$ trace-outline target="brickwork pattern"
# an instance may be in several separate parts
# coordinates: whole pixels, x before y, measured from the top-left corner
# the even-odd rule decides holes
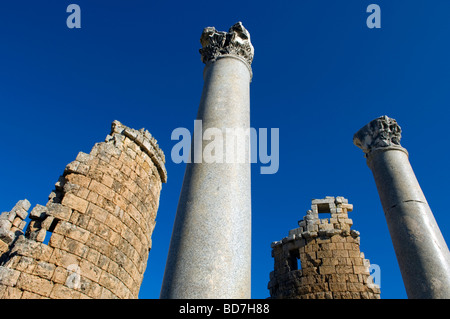
[[[19,201],[11,211],[0,214],[0,298],[49,298],[53,299],[64,298],[137,298],[147,263],[148,255],[152,244],[151,237],[159,204],[160,191],[167,178],[164,155],[149,132],[143,129],[133,130],[114,120],[110,133],[102,143],[97,143],[89,154],[80,152],[74,161],[68,164],[50,196],[46,206],[36,205],[28,215],[30,204],[27,200]],[[27,214],[30,221],[25,229]]]
[[[379,299],[381,294],[378,286],[374,284],[369,272],[370,262],[360,250],[360,241],[359,232],[351,229],[353,222],[348,216],[348,211],[352,211],[353,207],[344,197],[325,197],[327,198],[313,200],[311,208],[303,220],[299,221],[299,227],[290,231],[288,236],[279,241],[272,243],[272,256],[274,260],[274,271],[271,272],[268,287],[271,299]],[[319,219],[320,213],[330,213],[330,218]]]

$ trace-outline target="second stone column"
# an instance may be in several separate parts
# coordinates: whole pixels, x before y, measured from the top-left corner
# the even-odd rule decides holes
[[[386,116],[382,116],[372,121],[358,131],[354,136],[354,144],[363,150],[367,159],[367,163],[372,171],[378,191],[408,297],[421,299],[430,298],[450,298],[450,252],[415,175],[408,158],[408,152],[400,145],[401,131],[400,127],[395,120]]]

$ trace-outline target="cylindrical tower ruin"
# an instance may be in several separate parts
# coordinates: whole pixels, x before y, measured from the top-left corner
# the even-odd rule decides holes
[[[30,222],[24,231],[25,221],[30,204],[27,200],[20,201],[10,212],[2,213],[0,217],[0,298],[65,298],[137,298],[147,263],[162,184],[167,180],[164,155],[149,132],[143,129],[133,130],[114,120],[110,134],[103,143],[97,143],[89,154],[80,152],[75,161],[68,164],[50,196],[46,206],[36,205],[29,214]]]
[[[272,243],[272,256],[274,260],[274,271],[271,272],[268,287],[271,299],[380,299],[380,288],[373,279],[379,274],[370,275],[370,262],[360,250],[360,235],[358,231],[351,229],[353,222],[348,216],[348,212],[353,211],[353,205],[349,204],[347,199],[338,196],[312,200],[311,210],[308,210],[307,214],[299,223],[299,227],[288,232],[289,236]],[[327,213],[331,218],[319,218]]]

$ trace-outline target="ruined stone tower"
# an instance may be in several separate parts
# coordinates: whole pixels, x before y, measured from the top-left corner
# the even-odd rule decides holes
[[[311,208],[303,220],[299,221],[299,228],[289,231],[289,236],[272,243],[272,256],[274,260],[274,271],[271,272],[268,286],[272,300],[273,299],[380,299],[380,288],[372,282],[369,272],[369,261],[360,250],[360,241],[359,232],[351,229],[353,223],[346,212],[352,211],[354,205],[348,204],[348,200],[342,197],[327,197],[323,199],[313,199]],[[319,214],[326,214],[330,214],[330,218],[319,219]]]
[[[62,176],[58,180],[46,206],[36,205],[29,214],[30,221],[26,227],[26,221],[30,204],[27,200],[19,201],[13,210],[0,214],[0,298],[137,298],[147,263],[162,184],[166,182],[165,158],[156,141],[147,130],[133,130],[114,120],[110,134],[104,142],[96,144],[89,154],[80,152],[74,161],[67,165]]]

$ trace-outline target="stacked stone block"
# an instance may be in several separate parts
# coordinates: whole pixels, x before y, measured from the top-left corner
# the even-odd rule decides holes
[[[147,263],[162,184],[167,180],[164,155],[149,132],[143,129],[133,130],[114,120],[111,132],[104,142],[96,144],[89,154],[80,152],[75,160],[66,166],[63,174],[59,179],[45,206],[36,205],[29,214],[30,221],[24,232],[25,221],[30,205],[28,201],[20,201],[11,211],[0,215],[0,298],[137,298]]]
[[[274,271],[271,272],[268,287],[272,299],[380,299],[380,288],[373,283],[369,270],[370,262],[360,250],[360,241],[359,232],[351,229],[353,222],[346,214],[353,209],[353,205],[348,204],[348,200],[342,197],[327,197],[323,199],[315,199],[303,220],[299,221],[299,227],[290,231],[288,236],[279,241],[272,243],[272,256],[274,260]],[[320,213],[330,213],[330,218],[319,219]]]
[[[8,251],[9,247],[17,236],[23,233],[24,228],[26,225],[26,218],[29,212],[27,212],[31,205],[28,200],[21,200],[14,206],[12,210],[8,212],[4,212],[0,214],[0,256],[1,256]]]

